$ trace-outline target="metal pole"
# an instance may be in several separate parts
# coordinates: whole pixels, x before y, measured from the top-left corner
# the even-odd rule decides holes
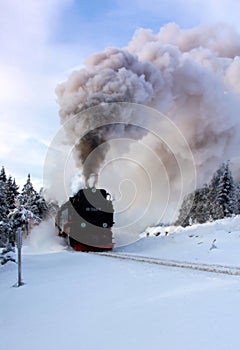
[[[23,285],[24,284],[22,280],[21,272],[22,266],[21,256],[22,240],[22,229],[20,228],[17,229],[16,240],[18,252],[18,280],[16,284],[13,286],[18,287],[19,287]]]
[[[21,247],[19,243],[18,248],[18,286],[21,286],[22,281],[21,280],[21,270],[22,266],[21,261]],[[21,232],[19,229],[19,233]]]

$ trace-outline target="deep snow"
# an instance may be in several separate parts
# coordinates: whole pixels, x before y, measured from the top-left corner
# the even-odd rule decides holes
[[[240,345],[238,321],[240,312],[240,294],[239,277],[150,265],[131,261],[125,261],[89,254],[63,250],[63,246],[54,242],[55,251],[50,245],[49,250],[53,254],[46,254],[46,250],[38,250],[36,246],[25,248],[26,253],[23,257],[23,278],[27,285],[19,288],[11,288],[17,277],[15,264],[9,263],[0,269],[0,332],[1,348],[10,350],[75,349],[91,350],[96,349],[131,349],[198,350],[237,350]],[[117,249],[131,253],[187,261],[215,262],[235,265],[239,265],[238,250],[240,239],[240,219],[237,217],[209,224],[195,226],[185,229],[179,229],[172,233],[156,237],[151,235],[127,247]],[[217,248],[210,250],[214,239]],[[167,228],[172,232],[174,228]]]
[[[137,242],[126,247],[117,248],[117,251],[122,251],[146,256],[157,257],[164,259],[172,259],[184,261],[190,261],[207,263],[233,265],[240,266],[240,216],[220,220],[202,225],[198,224],[184,228],[180,227],[155,227],[149,228],[141,235],[142,239]],[[158,232],[162,232],[158,237],[154,236]],[[149,234],[148,238],[146,235],[147,231]]]

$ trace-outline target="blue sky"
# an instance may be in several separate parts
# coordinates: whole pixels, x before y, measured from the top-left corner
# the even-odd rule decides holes
[[[119,47],[127,46],[137,28],[151,28],[156,33],[161,26],[169,22],[175,22],[183,28],[189,28],[206,23],[226,22],[235,26],[240,30],[238,16],[240,12],[240,4],[238,0],[131,0],[105,0],[101,1],[69,0],[8,0],[0,2],[0,45],[1,49],[0,62],[0,165],[4,165],[8,173],[16,177],[18,182],[22,184],[30,171],[35,185],[40,186],[42,179],[42,169],[48,145],[60,127],[55,92],[55,88],[58,83],[66,79],[72,70],[82,66],[87,57],[110,46]]]

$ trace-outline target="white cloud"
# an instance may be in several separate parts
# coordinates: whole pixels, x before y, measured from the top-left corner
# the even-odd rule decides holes
[[[10,0],[0,3],[0,44],[1,48],[0,65],[0,161],[14,177],[23,178],[30,171],[38,182],[41,177],[42,169],[46,148],[43,144],[50,140],[58,126],[58,118],[54,90],[57,83],[62,79],[61,74],[68,65],[67,56],[59,47],[55,50],[53,39],[54,29],[63,10],[74,2],[70,0],[57,0],[39,1],[27,0],[23,1],[17,0]],[[64,62],[60,61],[61,55],[65,58]]]

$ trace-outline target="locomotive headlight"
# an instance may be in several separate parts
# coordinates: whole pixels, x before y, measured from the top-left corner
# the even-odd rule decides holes
[[[102,227],[103,225],[103,228],[107,228],[108,224],[107,226],[107,223],[103,223]]]
[[[96,192],[96,188],[93,187],[92,190],[93,194],[94,193]]]
[[[86,223],[82,222],[84,223],[81,223],[81,227],[84,228],[86,227]]]

